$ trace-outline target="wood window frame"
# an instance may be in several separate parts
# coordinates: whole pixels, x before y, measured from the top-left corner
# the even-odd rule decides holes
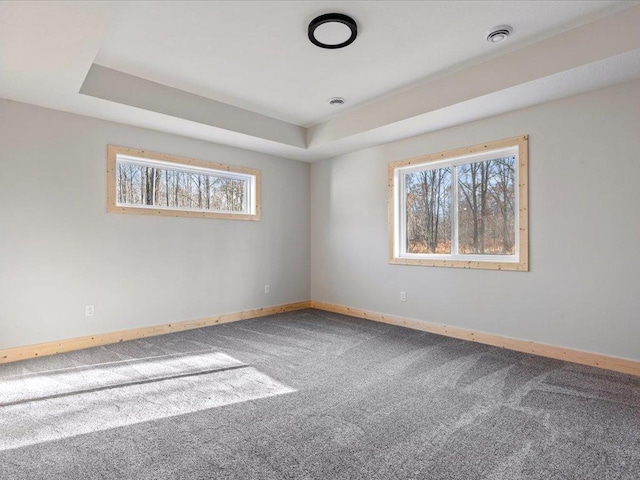
[[[529,256],[528,239],[529,235],[528,200],[528,134],[515,137],[469,146],[388,163],[388,260],[390,264],[482,269],[520,271],[529,271]],[[482,255],[473,255],[473,259],[460,260],[456,259],[427,258],[403,257],[398,255],[399,229],[399,216],[401,215],[399,203],[400,188],[397,184],[397,171],[405,167],[449,160],[453,161],[462,157],[469,156],[503,149],[517,147],[518,154],[517,158],[518,166],[516,179],[518,188],[517,194],[518,202],[517,211],[518,225],[518,233],[517,237],[518,255],[517,261],[508,261],[482,260]]]
[[[107,150],[107,213],[115,213],[145,215],[154,215],[176,217],[203,218],[239,220],[259,221],[261,214],[261,172],[255,169],[208,162],[195,159],[131,148],[112,145],[108,145]],[[214,172],[230,172],[254,177],[250,205],[250,213],[241,213],[161,208],[126,205],[117,204],[116,177],[117,157],[120,155],[172,164],[178,168],[183,167],[194,167],[206,169]]]

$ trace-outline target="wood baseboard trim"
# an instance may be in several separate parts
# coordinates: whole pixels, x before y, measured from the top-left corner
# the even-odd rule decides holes
[[[316,301],[299,302],[220,315],[194,320],[190,320],[88,336],[0,350],[0,364],[83,349],[176,332],[260,317],[310,308],[327,311],[427,332],[551,358],[610,370],[633,375],[640,376],[640,361],[615,357],[518,339],[456,327],[411,319],[351,307]]]
[[[312,308],[393,325],[400,326],[422,331],[475,342],[569,362],[601,368],[623,373],[640,376],[640,361],[621,358],[566,348],[492,334],[423,321],[419,321],[375,312],[312,300],[310,303]]]
[[[267,307],[193,320],[182,321],[149,327],[145,327],[63,340],[0,350],[0,364],[13,362],[26,359],[50,355],[120,342],[187,330],[250,319],[281,313],[310,308],[310,301],[300,302]]]

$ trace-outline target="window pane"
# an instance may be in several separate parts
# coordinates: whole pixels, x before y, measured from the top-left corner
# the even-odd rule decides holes
[[[406,253],[428,253],[451,254],[451,184],[452,176],[451,167],[409,173],[405,175],[406,199]]]
[[[140,166],[131,164],[118,164],[116,173],[117,177],[117,194],[119,203],[136,204],[141,205],[145,204],[143,196],[144,192],[143,186],[144,168]]]
[[[243,211],[244,205],[246,184],[245,180],[222,177],[211,177],[212,181],[210,190],[213,208],[217,210],[230,211]]]
[[[458,182],[458,249],[460,254],[515,255],[515,210],[516,206],[515,187],[515,156],[511,156],[492,160],[457,166]]]
[[[247,198],[249,190],[249,180],[245,178],[234,178],[212,174],[211,175],[157,167],[144,166],[118,161],[116,171],[116,188],[117,200],[120,205],[139,206],[155,206],[200,211],[243,212],[248,211]]]

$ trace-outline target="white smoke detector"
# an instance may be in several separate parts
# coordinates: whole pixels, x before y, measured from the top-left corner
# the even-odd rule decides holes
[[[495,27],[491,29],[487,35],[486,40],[491,43],[498,43],[502,42],[507,39],[507,38],[513,31],[513,27],[506,25],[501,25]]]

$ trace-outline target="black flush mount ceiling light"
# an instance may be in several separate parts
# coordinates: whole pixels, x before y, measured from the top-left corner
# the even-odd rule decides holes
[[[326,49],[336,49],[345,47],[353,43],[357,36],[357,26],[355,21],[349,16],[337,13],[329,13],[317,17],[311,21],[308,27],[308,36],[310,41],[317,46]]]

